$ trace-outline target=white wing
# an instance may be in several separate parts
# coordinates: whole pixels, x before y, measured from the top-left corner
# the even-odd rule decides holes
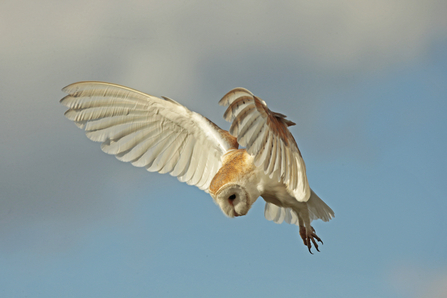
[[[69,108],[65,114],[67,118],[75,122],[78,127],[85,129],[87,137],[94,141],[102,142],[101,149],[106,153],[115,155],[121,161],[129,162],[138,167],[145,167],[149,171],[163,173],[169,173],[173,176],[177,176],[179,180],[198,187],[203,190],[208,191],[210,182],[221,166],[221,156],[229,149],[237,147],[237,142],[233,137],[206,118],[190,110],[171,99],[167,98],[161,99],[123,86],[101,82],[77,82],[62,89],[69,94],[62,99],[61,103]]]
[[[303,202],[307,201],[310,196],[310,189],[307,179],[305,165],[295,140],[287,127],[296,124],[286,119],[284,115],[270,111],[264,101],[256,97],[249,91],[243,88],[235,88],[226,94],[218,103],[228,107],[224,115],[225,120],[232,122],[230,133],[237,138],[238,143],[246,148],[247,152],[255,157],[255,165],[264,169],[264,172],[272,178],[275,174],[286,186],[288,190],[298,201]]]

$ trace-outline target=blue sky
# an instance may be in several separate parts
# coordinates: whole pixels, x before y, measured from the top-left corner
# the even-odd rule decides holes
[[[447,234],[443,218],[447,210],[446,112],[447,108],[447,4],[443,1],[286,1],[282,2],[264,1],[87,1],[4,1],[0,16],[1,41],[0,56],[0,223],[0,294],[4,297],[296,297],[447,297]],[[336,216],[330,223],[313,222],[324,243],[319,254],[310,255],[298,236],[297,226],[277,225],[264,219],[262,198],[244,218],[227,219],[209,195],[170,176],[147,172],[106,155],[63,115],[65,109],[59,103],[62,87],[80,80],[99,80],[121,84],[158,96],[165,95],[208,117],[226,130],[230,126],[221,118],[225,109],[216,104],[227,91],[241,85],[266,101],[272,110],[285,114],[298,125],[291,128],[306,162],[309,180],[313,189],[334,209]]]

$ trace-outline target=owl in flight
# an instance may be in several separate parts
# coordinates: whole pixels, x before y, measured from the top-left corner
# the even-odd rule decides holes
[[[284,222],[299,225],[299,234],[310,253],[312,244],[318,252],[318,242],[322,242],[311,225],[311,221],[317,219],[328,221],[335,216],[333,210],[318,197],[309,186],[304,162],[296,142],[287,127],[296,124],[286,119],[285,115],[271,111],[264,101],[243,88],[236,88],[230,91],[220,100],[219,104],[228,107],[224,115],[225,120],[232,122],[229,132],[222,129],[205,117],[188,109],[177,102],[167,97],[159,98],[122,86],[110,83],[89,81],[71,84],[62,90],[69,94],[61,100],[62,104],[69,108],[64,115],[87,133],[87,137],[93,141],[101,142],[101,149],[106,153],[115,155],[120,161],[129,162],[138,167],[144,167],[150,172],[169,173],[183,182],[194,185],[208,193],[226,216],[231,218],[245,215],[260,195],[266,202],[264,214],[267,219],[279,223]]]

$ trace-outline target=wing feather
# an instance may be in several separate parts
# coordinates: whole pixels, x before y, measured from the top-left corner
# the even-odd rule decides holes
[[[280,148],[281,163],[280,168],[280,175],[279,175],[282,179],[286,179],[283,177],[285,177],[286,169],[288,164],[287,161],[286,151],[285,150],[285,146],[282,140],[280,139],[279,138]]]
[[[149,171],[152,164],[155,159],[160,153],[169,143],[171,139],[172,135],[166,135],[168,134],[158,137],[154,137],[148,140],[147,145],[142,148],[147,150],[144,150],[142,155],[131,161],[133,166],[140,167],[146,167]]]
[[[192,149],[190,161],[188,167],[183,175],[178,177],[180,181],[185,182],[188,184],[191,184],[190,180],[191,180],[194,174],[200,160],[201,155],[200,157],[199,150],[196,145]]]
[[[256,129],[251,137],[249,141],[250,146],[246,148],[248,153],[253,154],[256,152],[256,156],[258,153],[267,140],[270,132],[267,126],[266,126],[261,122],[260,121]]]
[[[242,127],[251,119],[250,116],[254,116],[253,115],[252,111],[256,108],[255,107],[254,105],[247,105],[240,113],[240,117],[239,117],[233,121],[229,131],[231,132],[229,133],[234,133],[235,131],[239,131],[241,127]],[[225,119],[225,114],[224,117]]]
[[[150,140],[151,137],[157,136],[159,132],[155,126],[151,126],[138,130],[137,130],[124,135],[121,131],[120,133],[115,135],[115,138],[111,139],[105,139],[101,145],[101,149],[106,153],[115,155],[119,154],[123,155],[137,146],[144,141]]]
[[[194,185],[198,185],[199,182],[203,176],[205,169],[206,163],[208,162],[206,157],[202,157],[198,156],[197,165],[195,170],[190,180],[190,183]],[[199,155],[200,154],[197,149],[197,155]]]
[[[204,185],[209,185],[209,184],[214,176],[209,175],[214,172],[214,170],[216,167],[216,163],[211,160],[208,160],[205,164],[204,171],[203,169],[203,174],[200,178],[196,185],[200,188],[203,188]]]
[[[154,151],[150,153],[152,162],[146,165],[147,170],[151,172],[160,172],[166,163],[167,159],[172,157],[172,155],[169,155],[169,152],[172,147],[176,147],[174,143],[178,136],[177,134],[171,134],[166,137],[165,141],[158,143],[155,147]],[[150,154],[148,152],[144,154]]]
[[[188,136],[186,141],[181,155],[179,160],[174,169],[170,174],[173,176],[179,177],[184,175],[184,173],[188,170],[190,162],[191,162],[191,157],[195,144],[195,140],[190,136]]]
[[[62,90],[68,94],[60,102],[68,108],[64,115],[87,133],[87,137],[94,141],[101,142],[101,148],[104,152],[115,155],[120,160],[130,162],[137,167],[146,167],[148,171],[154,171],[162,173],[169,173],[183,181],[197,186],[207,191],[212,178],[221,166],[221,156],[230,149],[238,149],[236,139],[203,116],[193,112],[175,101],[166,97],[161,99],[124,86],[101,82],[77,82],[66,87]],[[241,89],[240,94],[245,93]]]
[[[246,125],[237,133],[229,131],[234,135],[238,135],[238,140],[240,140],[246,143],[248,142],[247,139],[249,139],[254,133],[256,131],[261,127],[264,126],[263,119],[259,115],[255,114],[247,121]]]
[[[127,115],[123,116],[117,116],[117,117],[101,119],[97,120],[93,120],[87,123],[86,122],[85,129],[87,131],[93,131],[105,129],[113,127],[124,124],[133,123],[131,124],[142,123],[147,123],[148,119],[146,115],[140,116],[142,115]]]
[[[180,156],[179,150],[184,141],[187,136],[186,134],[181,134],[183,135],[178,135],[176,139],[171,146],[165,150],[161,156],[157,157],[156,163],[162,165],[162,167],[159,171],[159,173],[163,174],[171,172],[174,170],[176,164],[178,163]]]
[[[295,124],[287,119],[285,115],[271,111],[263,100],[255,96],[249,91],[243,88],[236,88],[228,92],[218,103],[228,107],[224,115],[225,120],[233,122],[231,126],[230,133],[237,138],[238,143],[245,147],[248,153],[255,157],[255,165],[261,167],[268,176],[272,177],[277,176],[279,180],[285,184],[289,193],[299,201],[307,201],[311,194],[306,175],[304,162],[295,140],[287,127]],[[275,171],[280,174],[274,175]]]
[[[106,140],[110,140],[117,141],[123,137],[133,133],[136,133],[149,127],[150,122],[144,122],[142,123],[122,124],[102,129],[94,130],[86,130],[87,137],[93,141],[98,142],[105,142]]]
[[[119,140],[118,143],[122,144],[120,148],[120,152],[115,155],[120,160],[124,162],[131,162],[135,161],[143,155],[148,150],[149,150],[158,139],[159,132],[151,127],[144,130],[140,132],[133,133]]]
[[[270,155],[271,157],[268,164],[268,168],[266,170],[267,173],[270,173],[269,176],[271,178],[273,177],[273,173],[276,173],[277,171],[278,165],[277,167],[278,162],[278,159],[277,150],[279,146],[277,144],[277,138],[272,137],[272,143],[270,148]]]
[[[205,179],[206,178],[202,183],[202,181],[200,182],[203,188],[204,185],[210,185],[211,182],[214,177],[215,176],[211,174],[217,172],[220,166],[215,160],[212,160],[212,161],[206,164],[207,170],[207,171],[204,175]]]

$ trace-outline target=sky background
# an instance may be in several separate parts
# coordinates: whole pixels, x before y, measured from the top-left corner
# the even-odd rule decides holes
[[[328,1],[318,0],[288,1],[30,1],[1,0],[0,15],[0,297],[387,297],[434,298],[447,297],[447,231],[445,221],[447,210],[447,116],[447,1],[430,0]],[[306,162],[310,185],[334,209],[336,216],[330,223],[312,223],[324,243],[319,254],[310,255],[299,237],[297,226],[269,222],[263,217],[264,202],[260,198],[245,218],[227,219],[209,195],[170,176],[151,173],[119,161],[101,151],[98,143],[92,142],[63,115],[65,108],[59,103],[64,85],[83,80],[98,80],[121,84],[157,96],[165,95],[208,117],[225,130],[230,126],[222,118],[225,109],[217,104],[222,96],[234,87],[245,87],[266,101],[272,110],[285,114],[298,125],[291,128]]]

